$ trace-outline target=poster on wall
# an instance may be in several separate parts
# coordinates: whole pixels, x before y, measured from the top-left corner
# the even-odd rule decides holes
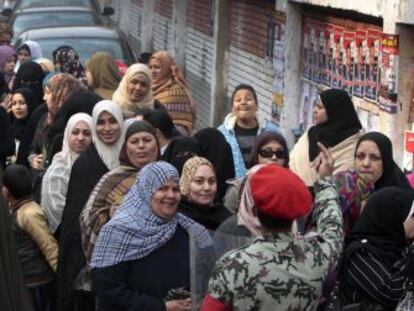
[[[343,36],[344,34],[344,28],[339,26],[335,26],[334,31],[333,42],[334,46],[333,55],[333,66],[332,64],[333,72],[333,76],[331,84],[331,88],[342,88],[343,76],[342,77],[343,56],[345,53]]]
[[[380,84],[379,81],[379,67],[381,48],[381,33],[377,30],[372,29],[368,29],[367,34],[367,38],[366,42],[367,44],[364,48],[364,60],[365,66],[366,84],[365,89],[364,98],[373,101],[378,101],[378,93]]]
[[[365,67],[363,53],[367,38],[367,34],[365,30],[361,29],[357,29],[356,33],[356,37],[354,55],[355,60],[354,67],[354,75],[353,96],[360,97],[358,98],[363,98],[364,94],[365,86]]]
[[[344,51],[342,55],[342,69],[343,89],[347,91],[350,96],[353,96],[354,67],[356,59],[355,57],[356,43],[356,33],[352,31],[345,31],[343,38]]]
[[[322,83],[323,65],[323,59],[322,55],[324,54],[323,41],[320,36],[324,37],[323,26],[321,23],[314,23],[311,29],[311,37],[310,35],[311,43],[311,47],[313,48],[312,57],[313,55],[312,66],[312,71],[311,80],[317,83]]]
[[[380,109],[389,113],[393,114],[398,112],[398,78],[399,46],[399,40],[398,35],[382,34],[382,45],[380,79],[379,101]]]
[[[305,21],[304,25],[303,40],[303,76],[306,80],[311,78],[311,61],[310,40],[310,25],[309,23]]]
[[[334,62],[333,61],[333,57],[336,50],[335,51],[334,36],[334,25],[329,23],[328,22],[325,26],[324,32],[326,45],[325,51],[326,57],[326,64],[325,69],[323,74],[322,83],[326,86],[330,87],[331,86],[333,73],[334,72],[333,67]]]
[[[285,27],[286,17],[284,13],[276,12],[274,18],[275,31],[274,33],[273,58],[273,71],[274,75],[272,87],[274,102],[277,106],[283,106],[284,100],[283,94],[284,92],[284,68],[285,64],[284,53]]]
[[[319,94],[321,90],[312,83],[308,81],[302,80],[301,93],[300,105],[299,114],[299,128],[298,130],[302,133],[309,129],[313,124],[313,109],[316,104],[317,99]]]

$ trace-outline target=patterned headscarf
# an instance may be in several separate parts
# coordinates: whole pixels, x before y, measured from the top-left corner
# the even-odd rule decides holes
[[[133,112],[138,108],[154,108],[154,99],[152,91],[152,83],[151,72],[149,68],[144,64],[133,64],[128,68],[119,85],[113,95],[113,100],[118,103],[121,107],[125,116],[132,117]],[[138,74],[144,75],[147,81],[149,86],[148,91],[144,98],[138,102],[133,102],[130,98],[128,94],[127,88],[130,81]]]
[[[171,180],[178,182],[178,172],[173,166],[162,161],[149,164],[142,169],[135,185],[131,188],[119,209],[114,216],[101,230],[93,252],[91,263],[91,268],[101,268],[111,266],[122,262],[140,259],[163,246],[172,238],[178,225],[194,236],[198,247],[205,248],[212,245],[212,241],[206,229],[194,221],[177,212],[170,220],[164,220],[153,213],[151,206],[151,201],[155,192],[162,186]]]
[[[60,71],[63,73],[67,73],[71,74],[78,79],[83,80],[81,81],[86,82],[86,78],[85,71],[80,61],[78,53],[71,47],[67,46],[62,46],[53,52],[54,63],[60,63],[61,65]]]
[[[214,173],[214,168],[211,162],[206,159],[205,158],[196,156],[191,158],[185,162],[180,180],[180,185],[181,193],[184,197],[189,195],[191,182],[197,169],[202,165],[208,165],[213,171]]]
[[[79,91],[83,87],[79,80],[78,80],[71,75],[66,73],[60,73],[62,74],[57,74],[51,77],[47,84],[47,87],[51,93],[51,99],[53,106],[52,111],[48,111],[54,116],[58,110],[64,105],[72,93]]]
[[[195,109],[195,104],[191,97],[191,93],[188,86],[187,82],[185,80],[181,71],[177,65],[173,57],[166,51],[158,51],[152,55],[150,60],[154,59],[160,62],[162,67],[160,76],[155,80],[153,80],[153,88],[152,86],[154,96],[161,92],[175,82],[182,86],[185,90],[187,95],[190,100],[192,109]]]

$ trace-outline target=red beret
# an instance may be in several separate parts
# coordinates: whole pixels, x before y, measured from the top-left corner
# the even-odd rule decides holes
[[[312,197],[303,181],[298,176],[287,169],[275,164],[270,164],[261,168],[252,175],[250,182],[252,196],[257,209],[262,212],[277,219],[292,220],[302,217],[308,213],[313,202]]]

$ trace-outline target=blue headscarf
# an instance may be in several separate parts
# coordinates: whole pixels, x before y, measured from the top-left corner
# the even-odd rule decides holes
[[[142,168],[137,178],[137,181],[127,195],[124,201],[115,215],[101,230],[95,246],[90,264],[92,268],[101,268],[111,266],[123,262],[142,258],[164,245],[172,238],[178,225],[184,228],[189,234],[193,235],[199,248],[203,249],[212,245],[212,241],[206,229],[197,223],[185,216],[178,213],[171,219],[167,221],[154,214],[151,207],[151,201],[154,194],[158,189],[170,180],[179,181],[178,171],[170,164],[163,161],[157,161],[149,164]]]

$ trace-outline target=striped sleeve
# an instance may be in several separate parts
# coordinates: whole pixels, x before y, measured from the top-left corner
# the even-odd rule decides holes
[[[363,293],[382,305],[393,307],[395,307],[403,295],[404,293],[404,284],[407,277],[407,267],[411,256],[408,256],[394,266],[392,271],[388,270],[387,267],[376,258],[367,250],[356,253],[350,260],[347,271],[346,280],[354,287],[357,292]]]

